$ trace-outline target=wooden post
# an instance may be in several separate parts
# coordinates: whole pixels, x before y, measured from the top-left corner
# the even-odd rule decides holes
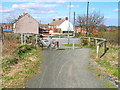
[[[3,29],[1,25],[0,29],[1,33],[0,31],[0,57],[1,59],[0,62],[2,59],[3,47]]]
[[[96,42],[94,41],[96,41],[93,37],[94,42],[94,46],[96,46]]]
[[[73,50],[75,48],[74,41],[73,39]]]
[[[95,45],[97,46],[98,41],[99,40],[95,39]]]
[[[99,58],[99,44],[97,44],[97,58]]]
[[[21,44],[23,44],[23,33],[21,33]]]
[[[26,44],[26,34],[24,34],[24,44]]]
[[[80,45],[82,45],[81,42],[81,36],[80,39]]]
[[[2,89],[2,80],[3,76],[2,78],[3,72],[2,65],[3,53],[3,29],[1,25],[0,29],[1,33],[0,31],[0,89]]]
[[[106,50],[106,39],[103,44],[104,52],[105,54]]]
[[[89,42],[88,44],[90,47],[91,43],[91,40],[89,36],[88,41]]]
[[[37,43],[37,34],[36,36],[36,45]]]

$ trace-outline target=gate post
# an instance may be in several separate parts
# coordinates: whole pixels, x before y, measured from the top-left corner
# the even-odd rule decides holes
[[[21,33],[21,44],[23,44],[23,33]]]
[[[24,44],[26,44],[26,34],[24,34]]]
[[[105,54],[106,50],[106,39],[103,44],[104,52]]]
[[[97,58],[99,58],[99,44],[97,44]]]
[[[75,48],[74,41],[73,39],[73,50]]]
[[[36,45],[37,43],[37,39],[38,39],[36,34]]]

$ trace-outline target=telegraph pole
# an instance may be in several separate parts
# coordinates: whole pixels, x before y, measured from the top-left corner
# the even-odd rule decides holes
[[[88,29],[88,20],[89,8],[89,0],[87,3],[87,12],[86,25],[86,35],[87,37]]]
[[[69,5],[69,21],[68,34],[68,45],[70,42],[70,37],[69,33],[70,29],[70,20],[71,8],[71,2]]]
[[[74,37],[76,35],[75,24],[75,11],[74,14]]]

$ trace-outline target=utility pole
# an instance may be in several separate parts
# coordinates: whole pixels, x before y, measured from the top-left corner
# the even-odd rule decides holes
[[[86,35],[87,37],[88,29],[88,20],[89,8],[89,0],[87,3],[87,12],[86,25]]]
[[[75,24],[75,11],[74,14],[74,37],[76,35]]]
[[[69,33],[70,29],[70,20],[71,8],[71,2],[69,5],[69,21],[68,34],[68,45],[70,42],[70,37]]]

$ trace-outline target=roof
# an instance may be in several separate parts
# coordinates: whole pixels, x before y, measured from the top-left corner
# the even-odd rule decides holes
[[[65,20],[58,20],[54,21],[51,21],[53,22],[48,25],[58,25],[62,24]]]
[[[12,30],[2,30],[5,32],[12,32]]]
[[[12,23],[0,23],[1,26],[5,25],[8,26],[12,25]]]
[[[38,23],[40,23],[35,19],[31,16],[31,15],[27,13],[23,13],[23,15],[19,15],[18,20],[17,18],[15,23],[23,17],[27,15],[31,17]]]

